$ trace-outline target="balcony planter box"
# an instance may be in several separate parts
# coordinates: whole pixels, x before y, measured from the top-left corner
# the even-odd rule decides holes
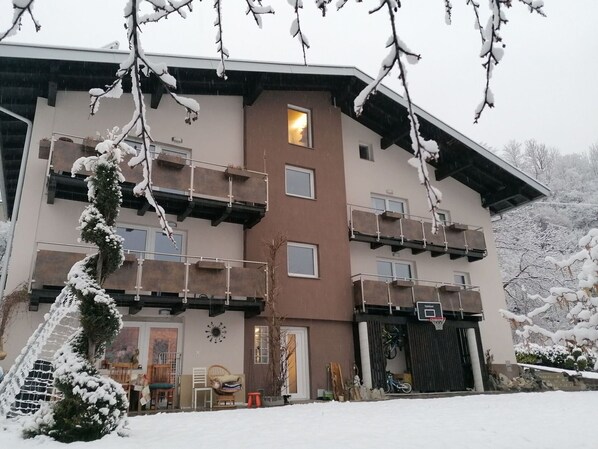
[[[468,228],[468,226],[464,224],[457,223],[453,223],[447,227],[450,229],[456,231],[466,231]]]
[[[440,290],[446,292],[458,292],[462,290],[462,288],[461,286],[453,285],[444,285],[440,287]]]
[[[171,154],[164,153],[160,153],[157,157],[158,166],[159,165],[163,167],[172,169],[181,170],[186,164],[186,160],[182,157]]]
[[[413,281],[407,280],[394,280],[392,283],[393,286],[398,287],[410,287],[414,286],[414,285]]]
[[[39,145],[39,150],[38,157],[41,159],[49,159],[50,149],[51,145],[51,141],[49,139],[45,138],[40,140]]]
[[[124,262],[122,263],[132,263],[137,261],[137,257],[136,254],[128,253],[127,252],[124,256]]]
[[[83,149],[83,151],[87,152],[94,153],[96,147],[101,141],[95,138],[89,137],[85,137],[87,138],[84,138],[82,143]]]
[[[214,270],[223,270],[225,267],[224,263],[220,262],[212,261],[197,261],[195,265],[197,266],[195,267],[199,269]]]
[[[240,180],[245,180],[253,176],[252,175],[252,174],[246,170],[241,168],[233,167],[227,167],[224,173],[228,177],[232,177],[237,178]]]
[[[381,214],[383,218],[390,220],[398,220],[403,218],[403,214],[398,212],[386,211],[385,211]]]

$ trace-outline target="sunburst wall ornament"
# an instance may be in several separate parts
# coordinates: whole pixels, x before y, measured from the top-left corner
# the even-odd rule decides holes
[[[214,324],[214,322],[210,322],[207,326],[207,331],[205,329],[206,337],[209,341],[216,344],[222,342],[226,337],[227,330],[225,325],[221,322],[218,324]]]

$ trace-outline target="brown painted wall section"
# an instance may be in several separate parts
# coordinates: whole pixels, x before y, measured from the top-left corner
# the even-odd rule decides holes
[[[331,105],[329,92],[263,92],[253,106],[245,107],[245,157],[247,169],[264,170],[264,157],[269,181],[269,209],[265,218],[245,235],[245,257],[250,260],[265,260],[264,242],[279,233],[285,234],[289,241],[318,245],[319,279],[294,278],[287,276],[286,248],[279,254],[280,312],[288,318],[351,321],[353,309],[347,222],[341,119],[341,111]],[[287,118],[288,104],[311,110],[313,149],[288,144]],[[315,170],[315,200],[292,197],[285,194],[285,164]]]
[[[310,397],[314,400],[317,396],[317,389],[331,389],[327,367],[332,361],[340,364],[344,380],[352,378],[352,368],[355,361],[353,353],[353,330],[352,323],[315,320],[286,320],[284,326],[306,327],[308,331],[308,343],[310,386]],[[256,317],[245,321],[245,361],[246,391],[255,391],[266,388],[267,364],[255,364],[253,359],[254,349],[253,344],[254,326],[267,324],[264,318]]]

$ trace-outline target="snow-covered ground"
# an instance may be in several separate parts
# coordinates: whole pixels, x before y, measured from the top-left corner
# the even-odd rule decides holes
[[[110,435],[101,440],[89,443],[74,443],[67,446],[44,437],[22,441],[17,424],[3,425],[0,431],[0,448],[14,449],[45,448],[125,449],[129,448],[160,449],[198,448],[217,449],[283,448],[288,449],[377,449],[381,448],[430,449],[436,448],[451,449],[515,448],[520,449],[595,449],[598,445],[595,436],[596,405],[598,401],[598,392],[556,392],[466,396],[462,397],[427,399],[402,399],[363,403],[318,403],[263,409],[244,409],[210,412],[159,414],[130,418],[130,436],[126,438]]]

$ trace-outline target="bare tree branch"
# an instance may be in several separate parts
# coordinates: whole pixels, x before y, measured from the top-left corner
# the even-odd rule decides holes
[[[297,37],[301,44],[302,48],[304,64],[307,65],[306,56],[306,50],[310,48],[308,40],[301,28],[300,15],[299,10],[303,8],[303,4],[302,0],[288,0],[295,13],[295,18],[291,24],[290,33],[293,38]]]
[[[14,11],[10,26],[4,31],[0,31],[0,41],[17,33],[21,26],[23,17],[28,14],[30,17],[34,25],[37,33],[41,28],[41,26],[34,16],[33,13],[34,0],[27,0],[23,1],[13,0],[13,7]]]
[[[262,28],[262,15],[269,14],[273,14],[275,13],[274,9],[270,6],[263,6],[261,0],[246,0],[247,6],[246,15],[252,14],[253,18],[260,29]],[[255,1],[257,1],[257,5],[256,6]]]

